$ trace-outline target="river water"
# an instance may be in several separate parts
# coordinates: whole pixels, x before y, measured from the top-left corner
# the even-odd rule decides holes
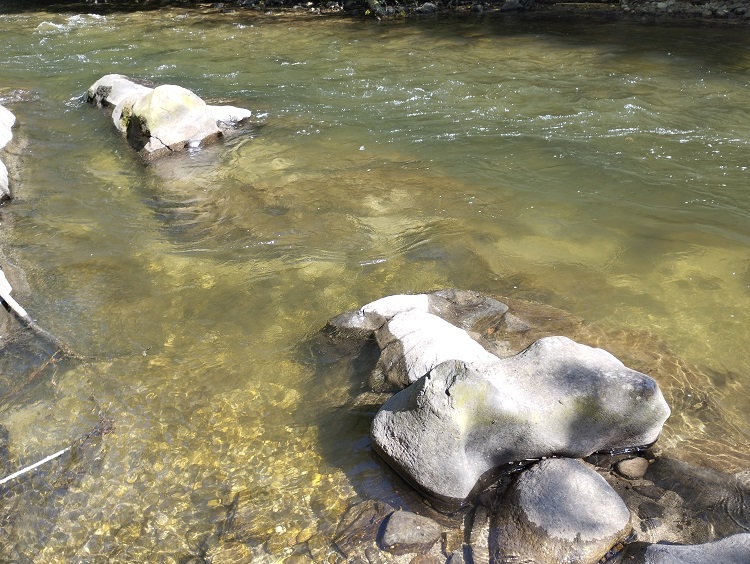
[[[494,17],[383,23],[333,18],[303,18],[177,9],[103,15],[36,13],[6,14],[0,21],[4,57],[0,70],[0,101],[18,116],[16,153],[20,154],[16,200],[0,209],[5,266],[17,298],[38,321],[87,358],[83,361],[49,360],[49,350],[22,335],[4,348],[0,422],[7,431],[6,474],[73,444],[75,451],[3,489],[2,559],[26,562],[97,561],[188,561],[220,542],[240,499],[246,510],[242,558],[275,563],[305,545],[321,555],[348,503],[389,489],[385,470],[368,454],[367,419],[340,412],[353,388],[347,371],[316,348],[314,336],[331,316],[389,294],[458,287],[547,304],[647,350],[664,366],[659,380],[674,408],[663,447],[694,462],[734,472],[746,470],[750,427],[750,193],[747,189],[750,163],[750,46],[744,29],[658,26]],[[109,72],[186,86],[209,102],[252,108],[256,124],[250,133],[205,149],[145,166],[115,133],[106,111],[86,105],[80,98],[92,83]]]

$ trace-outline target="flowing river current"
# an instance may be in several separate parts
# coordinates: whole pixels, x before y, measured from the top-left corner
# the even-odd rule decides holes
[[[242,560],[280,562],[301,543],[324,550],[351,500],[386,494],[399,486],[369,451],[369,415],[356,416],[342,410],[356,385],[346,367],[317,347],[315,336],[330,317],[386,295],[460,287],[504,298],[547,304],[614,337],[595,342],[643,372],[659,364],[657,378],[674,411],[660,442],[677,457],[730,472],[747,471],[750,436],[750,99],[750,43],[745,29],[486,17],[388,22],[175,9],[101,15],[33,12],[8,14],[1,18],[0,102],[15,113],[16,199],[0,208],[0,243],[16,298],[37,321],[86,358],[61,361],[33,338],[17,329],[3,350],[0,401],[3,476],[75,443],[73,452],[2,488],[0,559],[24,562],[190,561],[221,540],[238,502],[249,508]],[[112,73],[185,86],[210,103],[247,107],[255,113],[251,132],[209,147],[145,166],[116,133],[106,111],[84,104],[81,96],[98,78]],[[637,350],[652,358],[639,364]]]

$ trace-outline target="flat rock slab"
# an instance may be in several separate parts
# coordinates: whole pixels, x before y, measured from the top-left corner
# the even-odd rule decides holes
[[[541,339],[514,357],[486,362],[445,361],[405,389],[391,397],[376,414],[371,429],[373,448],[400,474],[430,499],[447,509],[459,507],[494,480],[508,465],[526,460],[554,456],[581,458],[600,451],[617,451],[651,444],[656,440],[669,413],[669,409],[655,381],[646,375],[628,368],[606,351],[589,347],[559,336]]]
[[[560,458],[544,460],[524,471],[505,493],[491,524],[490,562],[534,562],[538,564],[557,564],[561,562],[574,562],[591,563],[599,561],[616,545],[623,542],[631,530],[629,511],[620,497],[594,469],[577,460]]]

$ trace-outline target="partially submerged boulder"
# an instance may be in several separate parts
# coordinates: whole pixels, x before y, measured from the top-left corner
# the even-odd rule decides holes
[[[750,537],[748,531],[748,471],[723,475],[664,456],[659,448],[641,450],[636,443],[654,441],[670,411],[653,379],[630,370],[609,353],[551,335],[567,334],[587,343],[611,342],[619,357],[633,359],[669,382],[668,372],[623,348],[619,333],[604,335],[546,305],[512,302],[512,312],[500,301],[471,291],[445,290],[416,296],[389,296],[331,319],[325,329],[326,342],[351,358],[356,395],[370,370],[380,375],[369,380],[402,390],[389,398],[375,417],[398,420],[384,434],[396,444],[413,421],[409,439],[400,448],[400,461],[382,456],[421,492],[461,523],[444,529],[442,550],[451,562],[494,562],[514,560],[596,562],[634,561],[661,564],[676,562],[750,562]],[[509,474],[491,464],[496,450],[523,452],[530,442],[565,445],[574,450],[596,448],[594,436],[614,446],[586,459],[597,467],[558,455],[579,456],[558,447],[553,458],[508,463]],[[456,498],[440,499],[413,476],[435,486],[450,488],[454,476],[471,486],[470,472],[480,475],[461,512]],[[371,417],[387,393],[365,392],[346,405],[361,417]],[[497,429],[515,426],[517,433],[507,432],[508,444],[484,445]],[[549,344],[570,346],[571,356],[542,354]],[[548,418],[549,414],[569,418],[576,409],[581,417],[565,425]],[[482,408],[500,409],[505,419],[483,417]],[[498,385],[493,376],[497,362],[504,367],[506,379]],[[428,561],[419,548],[416,557],[404,556],[404,562]],[[462,360],[442,361],[450,349]],[[383,413],[389,402],[399,403],[390,414]],[[446,544],[456,531],[461,542]],[[371,435],[374,450],[378,450],[373,423]],[[399,328],[406,319],[414,330]],[[490,356],[475,352],[478,343]],[[605,431],[614,420],[615,435]],[[476,469],[483,465],[491,469],[483,474]],[[424,359],[408,357],[426,351]],[[442,321],[455,326],[449,330],[441,325]],[[491,486],[479,495],[472,495],[487,485]],[[384,353],[393,346],[393,359]],[[557,388],[568,392],[557,398]],[[456,340],[449,345],[441,336]],[[422,371],[427,372],[409,384]]]
[[[216,121],[205,102],[192,92],[179,86],[171,85],[162,85],[142,95],[129,96],[118,104],[113,112],[113,120],[117,119],[116,126],[125,136],[132,147],[150,159],[190,147],[197,147],[204,143],[217,139],[221,134]]]
[[[90,103],[105,107],[113,107],[112,119],[116,127],[126,138],[131,146],[147,161],[189,148],[195,148],[214,141],[234,129],[251,116],[251,111],[231,106],[210,106],[190,90],[174,85],[164,85],[151,88],[118,74],[111,74],[101,78],[88,89],[86,98]]]
[[[0,151],[11,141],[13,136],[12,129],[16,120],[14,114],[4,107],[0,105]],[[0,159],[0,201],[5,200],[10,198],[10,191],[8,171],[3,161]]]
[[[449,508],[461,506],[515,463],[551,456],[584,457],[600,451],[622,451],[647,446],[657,439],[670,411],[654,379],[625,366],[609,352],[583,345],[561,336],[541,338],[517,355],[507,356],[488,345],[484,336],[502,329],[511,333],[526,325],[509,314],[505,303],[471,292],[448,290],[413,296],[389,296],[363,306],[360,310],[336,317],[328,324],[344,335],[374,336],[381,353],[370,382],[376,390],[402,389],[383,405],[372,422],[371,435],[374,450],[410,483],[438,505]]]
[[[494,562],[534,562],[538,564],[557,564],[561,562],[598,562],[608,554],[612,547],[625,542],[631,530],[630,512],[623,501],[605,480],[591,467],[577,460],[560,458],[544,460],[523,472],[504,494],[503,500],[491,521],[490,544],[490,560]]]
[[[136,95],[143,95],[151,91],[151,87],[144,84],[140,84],[127,77],[117,74],[110,74],[103,77],[95,82],[88,90],[86,96],[88,102],[101,107],[115,107],[127,98]]]
[[[726,564],[745,564],[750,561],[750,533],[743,533],[730,536],[720,540],[698,545],[652,544],[646,548],[642,560],[643,564],[701,564],[712,562]]]
[[[626,367],[606,351],[591,348],[560,336],[541,339],[515,357],[480,363],[452,360],[441,363],[416,382],[389,399],[375,416],[371,430],[374,449],[403,477],[440,505],[459,506],[494,480],[513,463],[550,456],[584,457],[599,451],[618,451],[649,445],[656,440],[670,411],[656,383],[649,377]]]

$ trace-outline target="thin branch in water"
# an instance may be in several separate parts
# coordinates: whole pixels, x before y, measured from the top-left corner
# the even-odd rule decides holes
[[[15,315],[19,320],[23,324],[36,334],[62,351],[66,356],[80,360],[85,360],[83,357],[71,349],[61,340],[37,324],[20,304],[11,296],[12,288],[1,268],[0,269],[0,301],[7,310]]]
[[[104,414],[100,414],[99,419],[92,430],[77,439],[71,444],[63,449],[15,472],[1,479],[0,480],[0,486],[37,468],[49,462],[58,458],[67,452],[73,452],[90,446],[95,439],[101,438],[114,432],[115,428],[113,420],[104,416]]]
[[[31,383],[49,366],[56,368],[57,363],[62,359],[57,356],[63,351],[58,350],[30,373],[25,379],[18,383],[0,399],[0,404],[6,404],[21,392],[20,391]]]
[[[42,465],[59,457],[72,448],[73,447],[69,446],[53,454],[48,456],[41,460],[18,471],[0,480],[0,485],[2,485],[9,481],[29,472]]]

